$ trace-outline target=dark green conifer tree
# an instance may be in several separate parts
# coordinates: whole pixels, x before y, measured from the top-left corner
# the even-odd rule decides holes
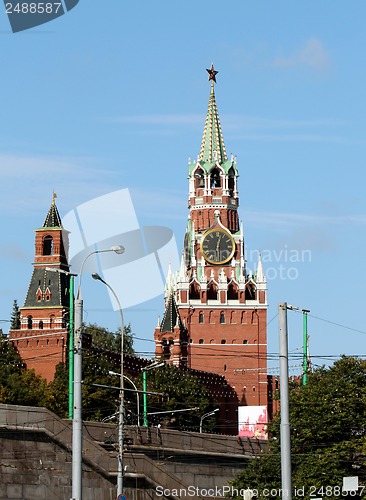
[[[20,314],[20,310],[16,299],[14,299],[13,303],[13,307],[11,317],[10,323],[11,321],[11,327],[9,327],[13,330],[17,330],[20,329],[21,323],[20,318],[21,318]]]

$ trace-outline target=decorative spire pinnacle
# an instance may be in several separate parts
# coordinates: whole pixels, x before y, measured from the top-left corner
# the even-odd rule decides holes
[[[183,327],[180,316],[173,293],[171,293],[168,300],[164,314],[163,318],[160,324],[160,328],[161,332],[174,332],[174,328],[179,327],[181,330]]]
[[[222,164],[228,160],[224,143],[216,102],[214,88],[214,81],[216,84],[216,72],[212,64],[211,68],[206,70],[209,74],[209,81],[212,81],[211,86],[208,108],[201,145],[200,152],[198,158],[199,161]]]
[[[48,212],[43,225],[43,228],[62,228],[62,225],[60,216],[57,207],[55,203],[55,198],[58,196],[54,193],[53,192],[52,203],[51,201],[51,206]]]
[[[265,283],[266,281],[263,268],[261,256],[261,253],[259,253],[258,260],[258,264],[256,276],[256,282],[259,283]]]

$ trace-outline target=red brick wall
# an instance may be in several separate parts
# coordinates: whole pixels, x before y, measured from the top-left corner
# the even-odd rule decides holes
[[[56,367],[60,362],[65,362],[67,354],[67,344],[68,334],[66,329],[56,330],[36,330],[10,330],[9,333],[10,338],[17,349],[23,361],[25,362],[28,369],[34,369],[37,375],[41,375],[49,382],[53,380]]]
[[[215,373],[224,376],[230,385],[234,388],[241,403],[252,405],[267,405],[268,401],[267,378],[266,368],[267,364],[266,358],[267,354],[266,325],[266,310],[262,309],[233,310],[216,308],[206,308],[201,310],[198,306],[188,319],[188,309],[180,309],[181,318],[188,328],[190,341],[189,348],[189,368]],[[221,310],[225,316],[225,323],[220,323],[220,314]],[[203,323],[199,323],[199,312],[203,312]]]

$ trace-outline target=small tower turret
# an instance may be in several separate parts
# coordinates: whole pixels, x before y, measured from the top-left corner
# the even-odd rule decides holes
[[[70,298],[69,293],[69,268],[67,260],[68,238],[68,233],[63,229],[60,216],[55,201],[56,195],[53,195],[52,202],[42,227],[35,230],[35,256],[33,266],[33,271],[23,307],[20,308],[21,320],[20,330],[10,330],[10,338],[14,340],[20,354],[28,368],[34,368],[37,374],[41,375],[49,381],[53,379],[55,369],[58,363],[65,361],[68,332],[67,330]]]

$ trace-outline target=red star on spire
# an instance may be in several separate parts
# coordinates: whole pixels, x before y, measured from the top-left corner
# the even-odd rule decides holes
[[[215,70],[213,64],[212,64],[210,69],[206,69],[209,75],[208,81],[212,81],[211,80],[216,83],[216,76],[218,73],[219,72]]]

